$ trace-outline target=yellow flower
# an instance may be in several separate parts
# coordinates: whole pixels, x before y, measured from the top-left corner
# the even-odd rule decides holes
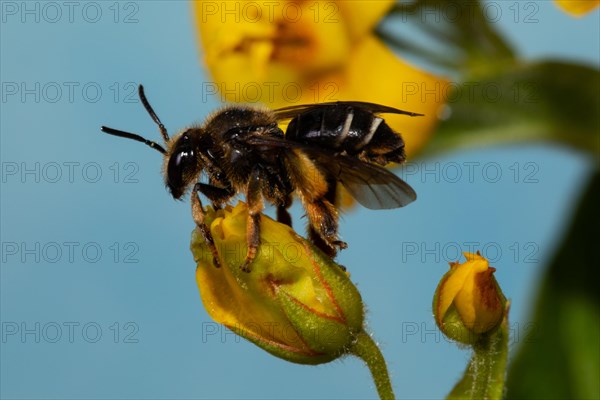
[[[555,0],[555,3],[564,11],[576,17],[580,17],[590,12],[596,8],[600,5],[600,0],[584,0],[580,1],[572,0]]]
[[[261,102],[275,108],[298,104],[354,100],[374,102],[422,114],[426,117],[413,118],[395,115],[385,116],[391,127],[403,135],[409,157],[421,148],[427,140],[438,120],[438,116],[445,101],[446,83],[443,79],[418,69],[399,59],[373,34],[373,29],[394,4],[395,0],[375,1],[298,1],[260,2],[242,0],[234,2],[199,1],[195,3],[195,12],[205,63],[215,83],[205,85],[206,93],[219,94],[229,102]]]
[[[261,244],[250,273],[243,272],[239,267],[246,253],[246,236],[247,206],[240,202],[237,206],[215,211],[208,209],[206,221],[210,229],[220,256],[221,268],[213,267],[211,254],[198,231],[193,232],[191,249],[197,264],[196,277],[203,303],[210,316],[215,320],[274,355],[289,361],[305,364],[317,364],[327,362],[349,352],[358,335],[363,333],[364,311],[360,294],[344,270],[318,251],[286,225],[280,224],[265,216],[261,216]]]
[[[478,253],[477,254],[469,253],[463,253],[467,261],[461,264],[457,262],[450,263],[450,269],[444,276],[437,287],[433,302],[433,310],[435,319],[438,326],[448,337],[459,342],[469,344],[473,343],[483,334],[493,331],[500,323],[504,313],[506,300],[499,287],[493,275],[495,268],[490,267],[488,261]]]

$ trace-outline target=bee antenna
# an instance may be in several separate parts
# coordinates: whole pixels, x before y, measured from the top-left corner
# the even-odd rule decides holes
[[[145,95],[143,86],[140,83],[138,90],[140,98],[144,107],[149,114],[153,120],[158,126],[161,134],[166,144],[169,142],[170,138],[165,127],[150,105]]]
[[[158,151],[163,154],[166,154],[166,150],[161,146],[155,142],[146,139],[139,135],[118,130],[104,126],[102,126],[101,129],[102,132],[116,136],[132,139],[136,141],[141,142]]]

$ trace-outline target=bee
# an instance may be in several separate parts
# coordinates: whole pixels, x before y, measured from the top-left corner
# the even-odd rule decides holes
[[[406,206],[416,199],[416,193],[407,183],[383,167],[390,162],[401,163],[405,161],[404,141],[398,133],[393,131],[379,114],[390,113],[412,116],[423,115],[371,103],[348,101],[292,106],[273,110],[250,106],[228,106],[208,117],[203,124],[184,129],[172,138],[146,98],[142,84],[138,95],[144,107],[157,126],[165,143],[164,147],[139,135],[103,126],[100,130],[109,134],[139,141],[163,154],[163,171],[166,186],[175,199],[181,199],[191,188],[191,205],[193,218],[212,254],[215,266],[219,267],[219,256],[205,219],[204,209],[199,194],[203,194],[215,208],[220,208],[238,193],[245,194],[249,212],[247,223],[247,252],[241,268],[248,273],[260,243],[260,214],[266,201],[277,207],[277,220],[291,226],[291,217],[288,211],[294,194],[300,198],[308,218],[308,236],[313,243],[331,257],[348,245],[338,238],[338,211],[336,205],[339,183],[362,205],[371,209],[388,209]],[[288,125],[285,134],[279,124],[287,121]],[[207,183],[199,182],[202,174],[206,175]]]

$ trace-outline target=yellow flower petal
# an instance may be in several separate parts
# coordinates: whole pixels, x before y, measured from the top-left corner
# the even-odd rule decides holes
[[[193,4],[204,56],[204,60],[220,89],[230,101],[249,101],[244,93],[250,85],[258,85],[261,93],[250,100],[269,103],[271,90],[260,82],[299,82],[305,74],[317,74],[341,67],[347,59],[350,48],[350,41],[344,21],[333,23],[320,13],[320,9],[328,6],[315,2],[297,2],[247,1],[225,2],[200,1]],[[278,95],[283,95],[280,87]]]
[[[580,17],[590,12],[596,8],[600,5],[600,0],[585,0],[581,1],[571,0],[555,0],[555,3],[564,11],[576,17]]]
[[[401,134],[405,142],[408,158],[412,157],[429,139],[439,120],[439,115],[445,103],[444,93],[448,82],[442,78],[419,69],[400,59],[392,52],[376,37],[368,35],[353,48],[345,70],[333,72],[323,77],[319,81],[303,84],[307,89],[302,92],[302,96],[292,103],[301,104],[331,101],[344,101],[357,100],[381,104],[405,110],[425,114],[421,117],[410,117],[402,115],[385,114],[386,121],[393,129]],[[278,98],[273,104],[274,107],[281,107],[290,105],[289,99]]]
[[[322,2],[322,6],[329,14],[325,13],[323,18],[332,19],[338,13],[334,12],[339,8],[339,11],[345,21],[349,31],[350,36],[353,40],[357,40],[371,32],[397,1],[393,0],[354,0],[352,1]]]
[[[348,100],[352,99],[377,103],[410,111],[424,114],[424,117],[410,117],[399,115],[386,115],[386,122],[395,130],[401,133],[406,143],[406,151],[409,158],[413,156],[428,140],[439,120],[440,111],[445,102],[443,91],[447,82],[443,79],[419,69],[400,59],[376,37],[368,36],[356,46],[349,62],[345,78],[345,87],[340,92],[340,100]]]
[[[318,3],[308,2],[299,3],[298,12],[300,17],[296,20],[282,19],[277,33],[276,44],[276,51],[273,61],[282,63],[305,74],[318,74],[322,71],[340,68],[348,57],[350,49],[350,41],[346,33],[346,25],[343,20],[336,23],[329,22],[324,18],[316,17],[312,9],[318,6]]]

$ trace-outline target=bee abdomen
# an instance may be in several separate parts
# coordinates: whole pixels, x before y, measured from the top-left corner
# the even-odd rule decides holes
[[[404,161],[404,142],[399,134],[392,130],[383,118],[369,111],[357,107],[337,105],[333,105],[302,113],[290,121],[286,134],[286,139],[333,150],[337,152],[357,157],[365,161],[384,165],[390,162],[400,163]]]

